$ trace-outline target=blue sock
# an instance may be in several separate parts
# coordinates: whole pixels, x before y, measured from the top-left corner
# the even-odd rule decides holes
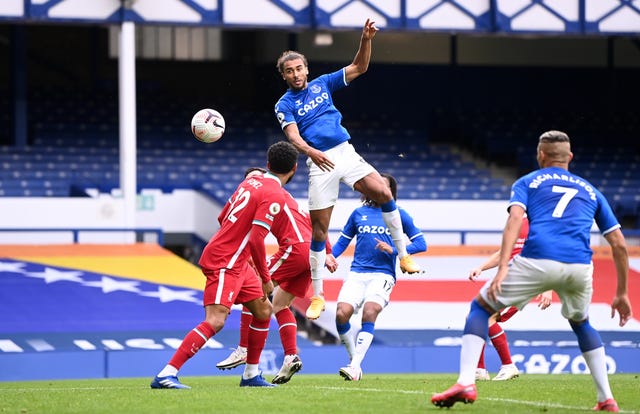
[[[390,212],[396,210],[397,208],[396,204],[394,199],[391,199],[391,200],[385,203],[380,205],[382,212]]]
[[[373,335],[375,330],[374,328],[375,324],[372,322],[363,322],[362,324],[361,331],[366,332],[367,332]]]
[[[341,334],[345,334],[351,327],[350,323],[348,322],[344,324],[341,324],[336,322],[336,328],[338,333]]]
[[[603,344],[599,332],[592,327],[587,319],[583,322],[577,323],[569,320],[570,325],[577,337],[579,345],[580,350],[584,353],[603,346]]]
[[[326,241],[319,241],[313,240],[311,241],[310,250],[318,252],[325,250]]]
[[[472,334],[486,339],[488,335],[488,320],[491,314],[478,303],[477,298],[472,300],[469,313],[465,323],[463,334]]]

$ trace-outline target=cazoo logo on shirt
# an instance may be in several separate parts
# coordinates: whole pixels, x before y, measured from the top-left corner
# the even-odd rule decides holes
[[[316,108],[324,102],[329,99],[329,95],[327,92],[323,92],[312,99],[299,108],[298,107],[297,114],[300,116],[304,116],[310,111]],[[311,89],[312,92],[316,93],[320,91],[320,88],[314,84]],[[313,89],[315,88],[319,89],[316,91]]]
[[[365,234],[369,233],[370,234],[386,234],[390,236],[391,235],[389,229],[384,226],[370,225],[372,226],[366,225],[361,225],[357,227],[358,233]]]

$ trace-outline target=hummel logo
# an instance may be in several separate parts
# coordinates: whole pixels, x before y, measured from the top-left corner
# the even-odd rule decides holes
[[[233,297],[233,293],[235,292],[231,291],[229,293],[228,300],[231,301]]]
[[[367,221],[367,215],[363,215],[361,218],[361,221]]]

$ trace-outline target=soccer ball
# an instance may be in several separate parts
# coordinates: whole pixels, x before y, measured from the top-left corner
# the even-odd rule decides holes
[[[211,109],[201,109],[193,117],[191,121],[191,130],[196,139],[202,142],[207,143],[215,142],[221,138],[225,131],[225,121],[222,115],[218,111]]]

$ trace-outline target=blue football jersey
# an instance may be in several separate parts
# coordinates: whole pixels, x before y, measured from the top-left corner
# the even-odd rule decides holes
[[[361,206],[353,211],[344,227],[338,240],[334,245],[332,249],[334,256],[338,257],[346,248],[353,238],[356,237],[354,256],[351,266],[351,271],[359,273],[367,273],[378,272],[388,274],[395,278],[397,251],[391,254],[375,249],[377,243],[376,239],[383,241],[393,247],[393,241],[389,231],[384,222],[381,209],[369,206]],[[408,236],[411,243],[407,246],[407,250],[410,254],[427,250],[426,242],[422,233],[415,225],[411,216],[404,210],[399,208],[404,233]]]
[[[525,208],[530,224],[529,234],[521,253],[523,257],[554,260],[566,263],[590,263],[592,256],[590,245],[590,233],[594,220],[601,232],[605,234],[621,227],[607,201],[600,191],[584,179],[562,168],[551,167],[534,171],[518,179],[512,186],[512,194],[509,206],[519,205]]]
[[[289,124],[296,123],[302,138],[312,147],[321,151],[325,151],[349,140],[350,136],[347,130],[341,125],[342,115],[334,105],[332,95],[334,91],[347,86],[344,68],[330,74],[323,75],[309,82],[306,88],[300,91],[288,90],[279,100],[275,106],[276,117],[282,129]]]

